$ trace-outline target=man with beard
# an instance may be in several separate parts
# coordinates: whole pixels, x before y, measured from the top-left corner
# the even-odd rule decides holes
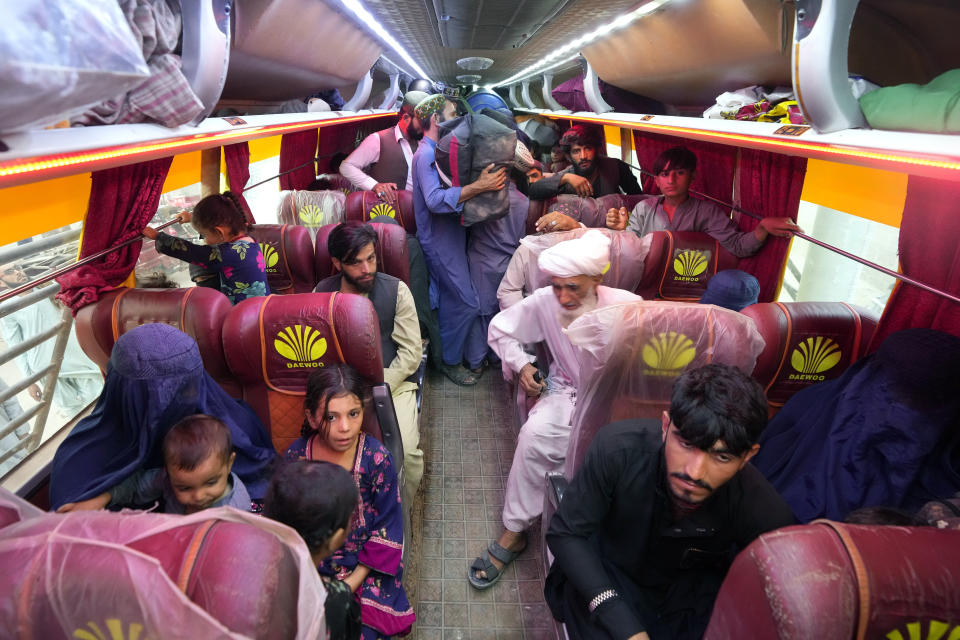
[[[357,222],[340,223],[331,232],[328,239],[328,249],[332,262],[339,274],[320,280],[314,292],[341,292],[366,296],[374,306],[379,321],[385,382],[389,384],[396,412],[404,450],[403,466],[406,479],[402,496],[404,504],[410,508],[424,471],[423,453],[419,448],[419,431],[416,398],[417,385],[415,375],[421,359],[421,340],[419,324],[412,294],[406,284],[399,279],[377,271],[376,247],[378,238],[375,230],[368,224]]]
[[[555,617],[567,624],[568,636],[583,639],[700,639],[708,623],[714,601],[733,556],[761,534],[796,522],[788,505],[753,466],[747,464],[759,449],[758,441],[767,421],[767,401],[759,384],[734,366],[712,364],[684,372],[674,384],[669,411],[661,419],[625,420],[605,426],[597,434],[550,524],[546,539],[555,559],[546,582],[545,595]]]
[[[424,133],[413,113],[417,103],[429,95],[420,91],[409,91],[404,96],[400,109],[400,119],[396,126],[368,135],[361,143],[340,165],[340,173],[352,183],[357,190],[373,190],[382,200],[394,206],[397,200],[396,189],[412,191],[412,157]]]
[[[498,540],[490,544],[485,554],[478,557],[468,571],[468,580],[476,589],[487,589],[499,580],[505,566],[526,548],[526,531],[542,513],[546,473],[562,469],[567,451],[579,377],[580,351],[563,332],[577,317],[598,307],[640,300],[639,296],[627,291],[600,286],[603,272],[609,263],[610,240],[603,232],[591,230],[579,238],[559,243],[543,251],[538,260],[540,269],[551,276],[551,286],[539,289],[530,296],[495,316],[489,326],[489,344],[501,359],[505,373],[517,375],[520,387],[530,396],[539,396],[520,432],[506,487],[503,512],[504,530]],[[524,350],[523,345],[545,341],[553,359],[546,379],[541,381],[533,356]]]
[[[582,125],[578,125],[566,130],[559,143],[571,164],[567,169],[539,181],[535,185],[531,185],[529,195],[533,200],[545,200],[560,194],[573,194],[585,197],[597,197],[610,194],[622,193],[627,194],[641,194],[642,190],[636,178],[627,164],[618,159],[597,155],[603,144],[599,131],[595,128]]]
[[[431,277],[431,288],[435,285],[438,293],[439,319],[442,348],[443,372],[458,385],[472,385],[477,383],[487,349],[478,297],[470,276],[470,270],[466,255],[467,229],[459,223],[464,202],[483,192],[504,189],[506,182],[506,169],[494,170],[493,163],[486,167],[476,181],[462,187],[443,188],[435,163],[436,146],[440,133],[440,124],[455,113],[455,105],[441,95],[432,95],[421,101],[414,111],[425,134],[413,159],[413,199],[419,239],[422,245]]]

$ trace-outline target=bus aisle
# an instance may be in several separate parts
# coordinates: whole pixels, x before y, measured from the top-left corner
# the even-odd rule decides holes
[[[511,390],[497,367],[486,370],[477,386],[461,388],[436,371],[429,371],[421,418],[421,448],[425,451],[426,465],[421,491],[422,519],[414,537],[406,583],[418,617],[411,639],[420,640],[454,639],[459,640],[545,640],[554,638],[553,620],[544,601],[539,521],[534,527],[526,551],[508,567],[502,579],[493,587],[482,592],[471,587],[466,579],[469,565],[501,532],[504,491],[518,431]],[[414,513],[415,524],[421,514]]]

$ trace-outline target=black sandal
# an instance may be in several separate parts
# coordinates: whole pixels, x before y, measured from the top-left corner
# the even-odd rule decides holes
[[[486,552],[487,556],[481,555],[476,558],[468,571],[468,580],[473,587],[479,590],[484,590],[490,588],[502,577],[502,573],[510,563],[525,550],[526,544],[516,552],[509,551],[494,541],[488,547]],[[498,560],[503,564],[502,568],[498,568],[491,562],[491,558]],[[487,577],[481,578],[474,574],[479,571],[483,571]]]

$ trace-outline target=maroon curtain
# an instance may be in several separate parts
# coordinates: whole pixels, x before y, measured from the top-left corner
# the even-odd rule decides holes
[[[788,217],[796,221],[806,167],[806,159],[750,149],[741,149],[739,180],[740,206],[745,210],[763,217]],[[789,238],[769,236],[767,242],[756,255],[740,260],[739,268],[757,277],[760,283],[759,302],[771,302],[776,298],[781,284],[789,245]],[[754,230],[760,222],[756,219],[735,213],[734,217],[742,230]]]
[[[230,190],[238,195],[246,217],[248,224],[255,224],[255,220],[251,210],[245,198],[242,193],[245,188],[250,176],[249,167],[249,148],[247,142],[224,146],[223,150]]]
[[[156,213],[164,182],[173,157],[168,157],[141,163],[93,172],[91,191],[81,244],[80,258],[86,257],[140,235]],[[141,243],[135,242],[58,278],[62,290],[56,297],[75,313],[78,309],[97,300],[101,293],[113,289],[125,281],[133,270],[141,250]]]
[[[325,127],[320,130],[317,152],[318,162],[318,168],[322,169],[322,173],[335,173],[330,166],[332,156],[339,152],[349,154],[355,149],[358,132],[366,133],[388,128],[387,123],[393,128],[396,124],[396,120],[384,119],[386,120],[377,120],[375,124],[361,122],[342,125]]]
[[[943,291],[960,297],[960,247],[957,242],[960,232],[960,183],[910,175],[899,237],[899,255],[901,270],[904,274]],[[887,336],[896,331],[909,328],[930,328],[960,336],[960,305],[899,281],[885,309],[870,348],[874,351]]]
[[[661,153],[674,146],[685,146],[697,156],[698,164],[697,176],[691,186],[692,190],[720,199],[726,202],[731,202],[737,148],[731,146],[685,139],[676,137],[638,131],[634,131],[634,145],[641,168],[652,173],[654,162]],[[652,177],[644,174],[640,181],[645,194],[660,194]]]
[[[316,170],[315,163],[311,162],[316,155],[318,140],[318,129],[313,129],[305,131],[284,134],[281,139],[280,158],[280,190],[304,189],[316,178]],[[296,166],[301,168],[292,171]],[[306,163],[310,163],[302,167]]]

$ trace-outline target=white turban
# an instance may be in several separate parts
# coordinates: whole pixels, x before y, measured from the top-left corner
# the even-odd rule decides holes
[[[602,275],[609,263],[609,249],[612,242],[607,235],[598,230],[590,230],[581,237],[559,243],[541,252],[538,261],[538,265],[542,271],[552,276],[565,278],[583,275],[591,276]]]

